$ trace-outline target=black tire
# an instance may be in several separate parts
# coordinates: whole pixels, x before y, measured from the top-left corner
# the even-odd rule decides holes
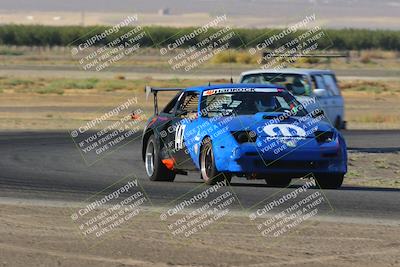
[[[290,184],[292,180],[291,178],[275,176],[270,176],[272,177],[265,178],[265,180],[268,186],[277,187],[288,187]]]
[[[225,179],[230,183],[232,176],[229,174],[218,172],[218,171],[215,165],[214,155],[211,140],[207,137],[203,142],[203,144],[201,148],[200,159],[200,167],[201,177],[206,184],[211,185],[212,185],[218,182],[224,181]]]
[[[342,125],[343,123],[341,117],[337,117],[335,121],[334,127],[338,130],[340,130],[344,127]]]
[[[320,188],[325,189],[335,189],[340,188],[343,182],[344,176],[344,174],[327,174],[325,175],[319,175],[315,176],[315,177]]]
[[[159,155],[159,148],[157,145],[154,135],[151,135],[148,140],[146,144],[145,165],[146,172],[148,176],[151,181],[166,181],[170,182],[174,181],[176,173],[170,170],[163,164]]]

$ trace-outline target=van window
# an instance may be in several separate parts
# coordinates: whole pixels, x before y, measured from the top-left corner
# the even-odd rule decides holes
[[[313,89],[326,89],[326,87],[322,76],[320,75],[314,75],[312,76],[313,82],[314,84],[315,82],[316,88]]]
[[[340,91],[336,83],[336,81],[335,77],[331,74],[325,74],[323,75],[324,81],[326,88],[331,95],[340,95]]]
[[[311,76],[311,86],[312,90],[317,89],[319,89],[316,81],[315,75]]]
[[[308,77],[306,75],[286,73],[261,73],[257,74],[250,74],[242,77],[241,83],[249,83],[270,84],[274,84],[281,85],[286,87],[288,91],[295,95],[309,96],[311,93],[311,89],[310,89]]]

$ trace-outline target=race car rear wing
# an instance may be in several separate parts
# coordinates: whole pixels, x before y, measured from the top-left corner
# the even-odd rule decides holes
[[[150,94],[153,93],[154,97],[154,114],[157,115],[158,115],[158,108],[157,93],[160,92],[177,91],[181,91],[185,89],[183,88],[157,88],[149,86],[145,86],[146,100],[147,100]]]

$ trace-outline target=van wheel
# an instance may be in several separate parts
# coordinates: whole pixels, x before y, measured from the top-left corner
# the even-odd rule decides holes
[[[266,178],[265,179],[265,180],[268,186],[277,187],[286,187],[290,185],[292,179],[291,178],[275,176],[270,177]]]
[[[337,117],[335,121],[334,127],[339,130],[343,129],[342,128],[342,124],[343,124],[341,117]]]
[[[316,175],[315,179],[316,177],[317,182],[321,189],[336,189],[340,187],[341,187],[344,178],[344,174],[325,174],[323,175]]]

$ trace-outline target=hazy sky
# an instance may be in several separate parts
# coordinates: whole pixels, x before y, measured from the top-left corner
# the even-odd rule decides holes
[[[353,22],[356,27],[373,28],[376,22],[380,28],[385,27],[385,20],[391,20],[391,24],[388,24],[388,28],[395,28],[400,29],[400,25],[396,25],[400,15],[400,0],[167,0],[60,0],[0,0],[0,11],[12,12],[25,11],[76,11],[97,12],[134,12],[155,13],[162,8],[169,8],[172,14],[199,13],[224,13],[231,16],[242,15],[256,17],[266,17],[283,19],[291,21],[296,18],[315,12],[320,20],[326,19],[327,21],[334,22],[333,27],[347,27],[346,23]],[[346,18],[342,23],[340,18]]]
[[[126,11],[130,9],[140,12],[155,12],[159,9],[169,7],[173,13],[198,12],[208,12],[219,8],[223,9],[232,14],[252,14],[260,16],[265,12],[272,9],[276,9],[292,13],[302,9],[314,8],[322,14],[328,13],[335,14],[373,15],[385,15],[389,16],[400,15],[400,0],[167,0],[95,0],[0,0],[0,9],[5,10],[25,10],[56,11],[76,11],[80,10],[93,11]]]

